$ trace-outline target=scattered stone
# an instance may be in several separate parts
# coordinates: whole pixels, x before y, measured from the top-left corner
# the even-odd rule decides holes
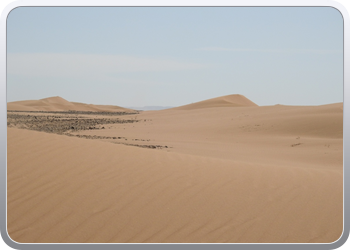
[[[12,111],[8,111],[7,118],[8,126],[16,126],[20,128],[24,128],[39,131],[61,134],[69,130],[73,129],[77,131],[82,130],[86,130],[99,129],[99,128],[95,125],[107,124],[111,124],[132,123],[137,122],[140,120],[130,119],[126,119],[98,118],[92,118],[82,117],[78,119],[77,117],[72,117],[69,113],[65,113],[66,115],[59,116],[50,114],[47,112],[50,115],[42,115],[36,116],[20,114]],[[103,126],[100,130],[106,128]]]
[[[135,119],[105,118],[91,118],[87,116],[77,117],[79,116],[72,117],[72,114],[81,115],[89,115],[93,114],[98,115],[123,115],[131,113],[119,112],[115,113],[105,112],[66,111],[13,111],[12,111],[7,111],[7,126],[33,130],[46,132],[49,133],[62,134],[68,136],[87,139],[104,139],[108,140],[123,139],[128,142],[128,139],[124,137],[110,136],[84,135],[76,134],[71,134],[72,130],[77,131],[97,129],[105,129],[105,125],[101,127],[96,125],[113,124],[118,124],[139,122],[140,121]],[[112,142],[114,143],[153,149],[169,148],[168,146],[156,145],[148,145],[130,144],[126,142]],[[43,113],[40,115],[35,115],[21,114],[21,112],[32,113]],[[136,141],[150,141],[150,139],[132,139]]]

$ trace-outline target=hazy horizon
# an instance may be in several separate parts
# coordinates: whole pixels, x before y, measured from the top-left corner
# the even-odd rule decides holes
[[[241,94],[260,106],[280,104],[289,105],[318,105],[343,102],[343,21],[341,15],[336,9],[329,7],[114,7],[21,7],[15,9],[9,14],[7,22],[7,101],[34,100],[55,96],[59,96],[69,101],[96,104],[116,105],[126,107],[165,106],[173,107],[231,94]]]
[[[164,108],[173,108],[178,106],[153,105],[145,105],[143,106],[122,106],[125,108],[151,108],[155,107]],[[31,100],[27,99],[25,100],[9,101],[6,103],[16,102],[27,101],[31,101],[40,100],[58,97],[70,102],[77,102],[74,100],[69,100],[61,96],[49,96],[47,97],[46,97],[38,99],[33,99]],[[230,95],[216,96],[203,100],[195,101],[198,102],[204,101],[216,98],[228,96],[233,95],[241,95],[239,94],[228,94]],[[121,106],[117,104],[119,103],[112,104],[104,104],[98,103],[84,102],[85,104],[100,105],[108,105]],[[191,102],[187,103],[185,103],[178,105],[181,106],[194,103],[196,102]],[[285,105],[281,103],[276,103],[274,104],[270,104],[273,105]],[[318,104],[321,105],[334,104],[332,103],[326,103],[322,104]],[[317,105],[304,105],[307,106],[319,106]],[[271,106],[269,105],[257,105],[260,106]],[[252,100],[244,96],[245,97],[251,101],[254,102],[254,100]],[[339,102],[333,102],[336,103],[343,103],[343,101]],[[288,105],[291,106],[300,106],[296,104],[297,105]]]
[[[200,100],[195,102],[184,103],[177,106],[173,106],[155,105],[134,106],[122,106],[117,104],[119,103],[111,104],[104,104],[87,102],[83,104],[96,105],[106,105],[119,106],[123,108],[133,109],[136,110],[143,111],[162,110],[167,109],[174,108],[191,104],[217,98],[229,96],[234,95],[241,95],[239,94],[230,94],[232,95],[218,96],[212,97],[204,100]],[[315,106],[333,104],[337,104],[335,103],[327,103],[316,105],[299,105],[297,104],[293,105],[289,105],[278,103],[274,103],[276,104],[264,105],[257,105],[262,107],[267,106],[283,105],[288,106]],[[39,99],[40,100],[53,98],[57,98],[58,97],[73,103],[77,101],[73,100],[68,100],[65,98],[61,96],[49,96],[51,97],[47,97]],[[23,101],[37,101],[35,100],[17,100],[19,101],[18,102]],[[255,103],[254,100],[252,100],[246,97],[249,100]],[[344,103],[342,102],[336,102],[339,103]],[[16,100],[12,102],[17,102]],[[6,102],[9,103],[13,103],[11,102]]]

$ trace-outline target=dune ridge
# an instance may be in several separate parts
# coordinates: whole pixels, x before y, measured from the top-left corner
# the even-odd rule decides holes
[[[233,95],[222,96],[205,100],[203,101],[198,102],[173,108],[171,109],[178,110],[188,110],[205,108],[222,107],[250,107],[259,106],[244,96],[239,94],[231,94]]]
[[[75,102],[69,102],[61,97],[57,96],[55,97],[51,97],[38,100],[32,100],[11,102],[7,103],[7,110],[12,111],[10,110],[23,111],[76,111],[109,112],[134,112],[134,110],[118,106],[110,105],[99,105],[87,104]]]

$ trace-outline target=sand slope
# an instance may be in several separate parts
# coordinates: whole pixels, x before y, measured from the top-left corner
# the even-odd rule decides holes
[[[127,137],[129,143],[164,145],[168,146],[170,151],[191,155],[208,156],[223,159],[237,160],[252,163],[276,164],[283,166],[324,167],[336,167],[338,171],[342,169],[343,141],[343,118],[342,103],[318,106],[284,106],[280,105],[260,107],[221,107],[189,110],[176,110],[146,111],[130,117],[135,117],[141,121],[130,126],[126,124],[112,125],[103,130],[91,131],[82,131],[75,134],[83,135],[116,136]]]
[[[12,239],[21,242],[332,242],[340,236],[342,231],[342,172],[330,169],[321,169],[291,168],[243,163],[232,161],[186,155],[67,137],[26,130],[8,129],[8,136],[8,191],[8,231]]]
[[[242,95],[236,94],[231,95],[223,96],[206,100],[186,105],[178,107],[171,109],[180,110],[188,110],[205,108],[218,107],[242,107],[257,106],[257,105]]]
[[[28,111],[67,111],[71,110],[78,111],[92,111],[101,112],[105,111],[110,112],[132,112],[133,110],[117,106],[107,105],[96,105],[73,102],[70,102],[60,97],[56,96],[57,97],[43,98],[45,99],[11,102],[7,103],[7,110]]]

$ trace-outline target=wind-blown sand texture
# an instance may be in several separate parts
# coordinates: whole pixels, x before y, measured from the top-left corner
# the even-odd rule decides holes
[[[198,103],[167,110],[142,112],[138,114],[126,115],[120,119],[134,119],[139,122],[96,125],[96,129],[70,129],[61,135],[18,128],[10,124],[8,128],[8,177],[7,223],[9,236],[17,242],[68,242],[191,243],[202,242],[219,243],[278,242],[287,243],[334,242],[341,236],[343,228],[343,103],[318,106],[257,106],[244,97],[233,95],[202,102],[202,108]],[[245,105],[226,105],[228,99],[248,100]]]

